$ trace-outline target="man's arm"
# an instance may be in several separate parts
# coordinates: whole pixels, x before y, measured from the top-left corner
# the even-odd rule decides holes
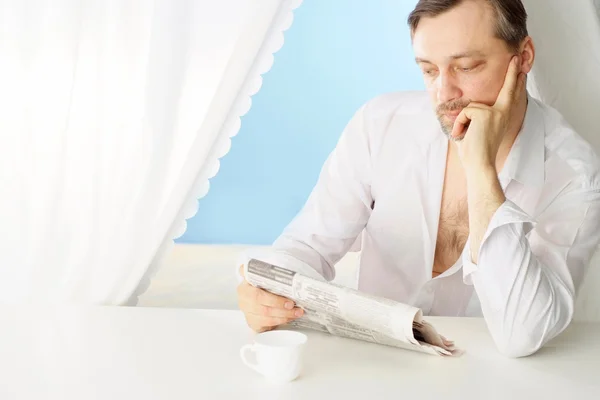
[[[248,325],[259,333],[290,321],[302,315],[302,310],[298,310],[293,303],[287,299],[252,286],[244,279],[249,259],[253,258],[289,269],[313,278],[331,280],[334,276],[334,265],[347,252],[366,225],[370,215],[372,201],[370,184],[372,175],[371,160],[371,146],[369,140],[365,105],[358,111],[347,125],[335,149],[330,155],[324,165],[317,183],[304,207],[269,250],[243,254],[236,267],[239,272],[240,283],[237,290],[240,309],[244,312]]]
[[[520,97],[523,102],[525,77],[519,68],[519,58],[515,57],[509,65],[504,84],[494,106],[472,103],[461,111],[455,122],[452,136],[460,140],[457,145],[467,179],[470,235],[463,257],[463,270],[465,282],[472,282],[481,303],[482,311],[490,332],[501,352],[509,356],[517,357],[531,354],[565,329],[572,319],[576,294],[587,266],[600,240],[600,189],[589,182],[582,182],[566,190],[535,220],[504,196],[494,169],[499,147],[514,122],[519,118],[516,114]]]
[[[368,104],[360,108],[346,126],[334,150],[323,165],[319,178],[303,208],[268,250],[254,253],[246,252],[238,264],[246,264],[248,259],[255,258],[311,276],[329,280],[335,278],[334,266],[347,252],[365,227],[372,210],[371,184],[372,168],[368,121]]]
[[[493,214],[479,245],[469,241],[463,256],[463,266],[465,281],[472,282],[481,303],[482,311],[492,337],[501,352],[512,357],[522,357],[533,353],[564,330],[572,320],[576,295],[590,260],[594,253],[600,240],[600,190],[580,189],[560,196],[535,220],[508,199]],[[473,225],[483,225],[488,212],[484,207],[475,206],[472,214],[474,218],[485,218],[480,222]]]
[[[478,250],[484,235],[493,216],[506,199],[497,177],[496,160],[499,149],[509,130],[516,128],[510,124],[517,117],[519,96],[526,99],[525,90],[525,75],[520,72],[520,57],[514,56],[509,64],[504,83],[493,106],[471,102],[456,118],[451,136],[456,140],[459,154],[467,180],[467,195],[469,214],[470,242],[472,247],[470,256],[476,264],[478,257]]]
[[[505,196],[494,168],[490,167],[467,172],[467,199],[469,207],[470,251],[470,256],[473,263],[477,264],[479,256],[478,252],[484,236],[493,217],[496,212],[506,200]]]

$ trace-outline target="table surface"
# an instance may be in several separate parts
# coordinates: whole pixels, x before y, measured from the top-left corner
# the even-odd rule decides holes
[[[243,365],[239,357],[239,348],[252,340],[253,333],[246,327],[242,314],[236,311],[114,307],[71,307],[56,309],[44,309],[28,307],[0,307],[0,399],[145,399],[317,399],[337,397],[341,399],[398,399],[408,395],[410,399],[600,399],[600,324],[572,324],[567,331],[533,356],[519,359],[509,359],[498,354],[482,319],[429,317],[429,321],[443,334],[457,343],[466,352],[458,358],[445,358],[308,331],[309,338],[305,352],[305,372],[295,381],[281,385],[270,384],[254,371]]]

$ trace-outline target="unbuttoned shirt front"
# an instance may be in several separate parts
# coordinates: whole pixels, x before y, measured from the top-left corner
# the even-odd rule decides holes
[[[507,199],[493,216],[480,246],[477,266],[470,259],[470,239],[466,244],[461,257],[443,274],[432,279],[432,273],[449,141],[442,131],[425,92],[387,93],[370,101],[358,110],[346,127],[336,147],[323,166],[319,179],[304,207],[269,250],[252,257],[321,279],[332,280],[335,275],[335,265],[360,237],[361,250],[358,277],[358,290],[421,308],[425,315],[460,316],[484,316],[497,345],[506,352],[521,355],[533,352],[565,328],[573,317],[575,296],[600,239],[600,168],[598,158],[588,143],[573,130],[557,111],[529,96],[523,126],[498,177]]]

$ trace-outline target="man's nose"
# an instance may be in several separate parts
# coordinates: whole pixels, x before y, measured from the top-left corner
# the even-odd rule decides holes
[[[453,74],[450,72],[445,71],[439,73],[437,81],[437,95],[439,104],[442,104],[452,100],[458,99],[462,97],[462,92],[459,87]]]

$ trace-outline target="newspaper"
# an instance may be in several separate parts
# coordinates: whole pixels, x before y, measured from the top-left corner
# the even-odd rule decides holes
[[[248,262],[246,278],[252,285],[292,300],[305,311],[303,316],[287,324],[287,326],[303,329],[311,329],[342,337],[355,339],[442,356],[455,356],[461,353],[450,340],[437,333],[433,326],[424,320],[420,309],[388,299],[367,294],[332,283],[319,281],[278,266],[253,259]]]

